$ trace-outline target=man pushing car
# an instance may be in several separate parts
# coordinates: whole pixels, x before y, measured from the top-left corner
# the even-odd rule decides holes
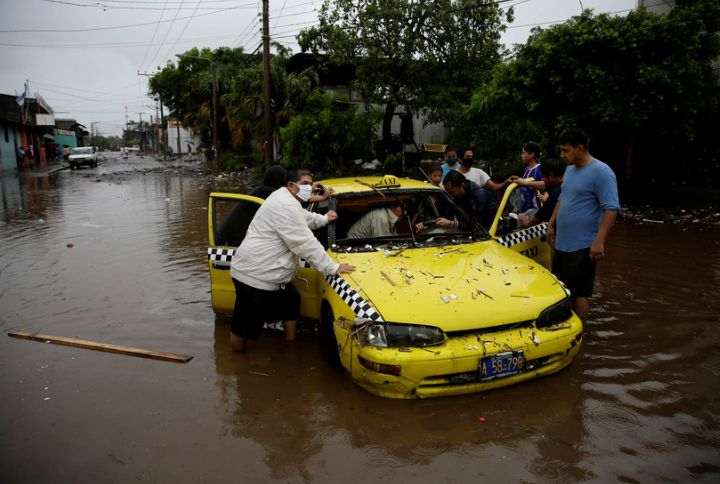
[[[312,193],[312,175],[307,169],[289,171],[286,185],[272,193],[260,207],[250,224],[245,238],[232,257],[231,272],[236,295],[230,338],[232,349],[236,351],[245,350],[248,339],[257,340],[265,321],[283,320],[286,341],[295,341],[300,307],[300,295],[291,283],[301,258],[324,275],[338,275],[355,271],[355,266],[333,261],[311,231],[337,219],[337,214],[331,210],[325,215],[312,213],[304,209],[300,203],[308,201]]]

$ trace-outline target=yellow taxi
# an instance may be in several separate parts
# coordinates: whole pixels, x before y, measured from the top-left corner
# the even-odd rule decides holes
[[[334,209],[339,219],[314,233],[334,260],[356,265],[356,272],[327,278],[309,266],[299,269],[293,281],[302,297],[301,318],[318,321],[329,359],[340,364],[357,384],[376,395],[394,398],[418,398],[471,393],[506,386],[557,372],[571,363],[580,348],[583,327],[578,317],[572,311],[566,288],[546,269],[550,259],[542,225],[518,230],[509,224],[515,185],[506,190],[492,226],[487,231],[474,222],[439,188],[413,179],[382,176],[329,179],[320,182],[335,189],[332,197],[307,208],[321,214]],[[232,313],[235,294],[229,271],[230,261],[262,199],[237,194],[211,193],[209,207],[209,241],[208,258],[213,308],[219,313]],[[352,225],[371,209],[402,206],[402,212],[389,234],[363,238],[348,237]],[[450,229],[433,223],[442,215],[459,221]],[[425,228],[421,231],[411,230],[421,221]]]

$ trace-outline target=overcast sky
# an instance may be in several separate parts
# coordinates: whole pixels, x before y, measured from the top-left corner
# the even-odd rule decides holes
[[[101,135],[120,135],[127,117],[131,120],[148,120],[155,115],[154,103],[147,95],[147,78],[137,73],[150,73],[193,46],[216,48],[221,46],[244,47],[246,51],[253,51],[260,46],[260,16],[263,2],[256,0],[0,0],[0,93],[9,94],[21,93],[27,79],[31,96],[38,92],[55,111],[57,118],[74,118],[90,129],[92,122]],[[503,5],[515,5],[515,20],[502,37],[507,46],[524,42],[533,26],[547,27],[579,14],[583,7],[594,9],[595,13],[612,12],[622,16],[637,5],[637,0],[511,0]],[[296,32],[315,23],[322,0],[270,0],[270,30],[272,38],[299,52],[295,39]]]

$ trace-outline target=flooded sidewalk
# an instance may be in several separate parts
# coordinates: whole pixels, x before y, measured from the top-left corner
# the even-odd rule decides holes
[[[279,332],[267,331],[248,354],[232,354],[228,341],[229,321],[215,316],[211,308],[207,259],[207,208],[210,177],[199,162],[132,156],[127,160],[109,156],[98,168],[42,173],[3,174],[0,178],[0,385],[0,474],[5,482],[315,482],[626,481],[716,482],[720,477],[720,337],[717,330],[720,313],[720,232],[714,228],[621,223],[607,242],[607,258],[599,265],[598,285],[580,354],[569,368],[555,375],[495,391],[466,396],[419,401],[396,401],[379,398],[353,386],[342,373],[325,366],[315,334],[305,331],[296,343],[286,343]],[[189,363],[173,363],[8,338],[10,331],[27,331],[194,356]]]

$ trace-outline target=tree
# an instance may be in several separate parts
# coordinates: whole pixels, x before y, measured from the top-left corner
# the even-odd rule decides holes
[[[245,73],[248,68],[261,62],[261,55],[246,54],[242,49],[219,48],[215,50],[192,48],[179,56],[177,63],[170,63],[150,78],[149,86],[150,94],[160,100],[171,111],[167,114],[180,120],[184,126],[190,127],[199,132],[204,145],[208,147],[212,145],[212,79],[211,62],[217,66],[218,98],[231,91],[237,78]],[[219,142],[221,151],[230,144],[230,133],[223,106],[221,103],[217,108]]]
[[[535,29],[526,44],[517,47],[513,59],[496,67],[491,81],[477,91],[466,112],[468,122],[475,127],[475,136],[481,146],[497,148],[491,154],[497,157],[514,156],[522,142],[531,138],[542,142],[546,149],[553,145],[559,132],[570,125],[582,126],[593,138],[593,153],[605,155],[622,179],[630,179],[635,174],[669,173],[661,165],[667,163],[667,168],[681,156],[692,158],[705,149],[696,143],[706,135],[707,126],[717,126],[720,93],[711,62],[720,55],[719,25],[720,4],[711,0],[700,0],[687,7],[677,7],[667,15],[654,15],[641,8],[623,17],[595,16],[588,10],[564,24],[543,30]],[[633,161],[643,159],[637,167]]]
[[[221,103],[225,106],[233,144],[239,146],[247,143],[252,137],[257,137],[259,146],[263,146],[268,137],[264,130],[263,120],[265,109],[263,91],[263,67],[261,62],[246,68],[234,78],[230,91],[221,98]],[[271,92],[270,97],[273,126],[272,141],[282,149],[279,133],[282,127],[286,126],[295,115],[302,110],[306,102],[318,80],[315,70],[311,68],[298,72],[288,73],[286,67],[288,51],[280,45],[275,45],[279,53],[270,59]]]
[[[380,111],[364,111],[356,104],[339,101],[331,96],[316,91],[311,94],[303,112],[292,118],[288,124],[280,130],[280,137],[284,148],[281,163],[290,167],[305,167],[316,173],[321,173],[325,176],[333,176],[346,171],[348,161],[360,158],[369,159],[372,154]]]
[[[356,68],[356,87],[367,102],[382,104],[385,108],[382,131],[384,143],[388,147],[390,140],[390,126],[397,106],[403,106],[410,111],[426,113],[431,121],[438,120],[452,127],[458,120],[461,106],[469,101],[472,92],[489,76],[491,68],[499,58],[499,38],[504,18],[512,20],[512,9],[503,12],[498,3],[485,0],[440,0],[432,2],[389,0],[325,0],[319,14],[319,25],[301,32],[299,42],[302,50],[326,54],[328,62],[340,65],[354,64]]]

